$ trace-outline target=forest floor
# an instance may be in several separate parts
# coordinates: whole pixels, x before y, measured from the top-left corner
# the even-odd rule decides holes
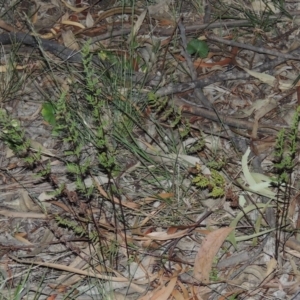
[[[80,300],[97,299],[175,299],[215,300],[231,299],[300,299],[300,269],[299,159],[300,79],[300,4],[294,1],[195,0],[189,1],[103,1],[25,0],[20,2],[0,1],[0,100],[0,299],[76,299]]]

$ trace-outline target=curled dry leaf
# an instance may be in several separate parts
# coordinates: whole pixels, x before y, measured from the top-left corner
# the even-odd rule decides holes
[[[65,25],[69,25],[80,28],[81,29],[85,29],[85,26],[78,22],[70,21],[71,20],[67,20],[60,22]]]
[[[249,171],[248,162],[248,157],[250,153],[250,149],[249,146],[242,158],[242,167],[244,176],[247,183],[249,185],[249,189],[254,192],[269,198],[272,199],[276,199],[276,196],[274,192],[269,188],[271,185],[272,180],[266,176],[265,175],[263,179],[261,176],[258,178],[256,173],[252,173]]]
[[[275,77],[265,73],[262,73],[247,69],[248,68],[241,68],[243,69],[249,74],[254,77],[258,79],[262,82],[268,84],[269,86],[276,87],[283,91],[293,88],[293,81],[291,80],[277,80]]]

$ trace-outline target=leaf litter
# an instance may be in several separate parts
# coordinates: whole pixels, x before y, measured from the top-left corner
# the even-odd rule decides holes
[[[52,299],[68,297],[79,299],[297,299],[299,290],[298,177],[297,154],[293,158],[293,166],[289,174],[289,182],[279,185],[276,151],[279,130],[286,129],[286,147],[291,143],[288,133],[293,125],[293,115],[299,102],[298,81],[299,58],[297,4],[272,1],[255,1],[248,6],[236,1],[220,2],[214,1],[204,8],[196,1],[186,2],[158,1],[150,6],[138,2],[135,7],[122,7],[120,3],[106,5],[67,1],[45,3],[41,1],[27,1],[26,5],[17,6],[0,20],[3,32],[30,34],[35,37],[15,43],[6,40],[1,51],[1,110],[6,111],[1,122],[1,183],[0,296],[5,299]],[[82,71],[82,46],[90,39],[90,48],[100,53],[101,61],[95,55],[91,60],[97,67],[91,77],[99,81],[100,96],[108,100],[103,112],[104,132],[108,132],[106,146],[117,150],[113,153],[119,167],[109,174],[96,165],[99,148],[95,148],[94,139],[99,125],[92,121],[91,108],[84,97],[85,81]],[[66,154],[74,149],[52,129],[57,125],[58,97],[66,92],[65,103],[77,121],[77,132],[83,132],[83,142],[69,158]],[[9,140],[9,133],[20,126],[19,139],[29,142],[25,152],[18,155],[8,145],[16,146],[17,140]],[[215,186],[223,188],[223,196],[213,197]],[[76,175],[81,174],[84,193],[79,192],[80,182]],[[75,166],[90,166],[85,174]],[[11,10],[8,4],[1,7],[2,13]],[[200,185],[193,184],[195,177]]]

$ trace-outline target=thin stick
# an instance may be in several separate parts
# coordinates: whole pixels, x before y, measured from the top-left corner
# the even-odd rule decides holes
[[[183,50],[182,53],[186,61],[189,68],[192,80],[197,80],[197,74],[194,66],[190,56],[187,51],[187,42],[186,38],[185,29],[183,25],[182,21],[181,19],[178,23],[178,27],[179,27]],[[207,109],[212,109],[212,105],[204,94],[201,88],[195,88],[195,92],[194,90],[195,95]]]
[[[45,262],[41,262],[30,260],[24,260],[20,259],[13,255],[9,254],[8,256],[15,261],[16,261],[22,264],[27,264],[36,265],[44,267],[56,269],[68,272],[96,278],[113,282],[128,282],[132,288],[136,290],[138,292],[145,292],[144,288],[139,286],[128,279],[124,277],[121,276],[117,277],[110,276],[94,273],[94,271],[92,270],[81,270],[73,267],[67,266],[60,264]]]
[[[287,60],[289,59],[294,60],[300,60],[300,57],[297,57],[290,54],[281,53],[281,52],[274,50],[270,50],[262,47],[258,47],[246,44],[236,42],[231,40],[227,40],[220,37],[218,37],[214,35],[206,35],[207,39],[225,44],[230,46],[234,46],[240,48],[247,49],[254,52],[262,53],[266,54],[283,58]]]

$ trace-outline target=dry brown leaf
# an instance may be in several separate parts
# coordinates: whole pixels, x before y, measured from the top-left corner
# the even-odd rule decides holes
[[[79,46],[72,31],[70,30],[66,30],[68,31],[62,31],[62,36],[64,45],[69,48],[73,50],[77,51],[79,50]]]
[[[259,126],[258,120],[256,119],[255,118],[253,125],[251,136],[253,140],[256,140],[257,138],[257,134]]]
[[[34,245],[24,237],[26,234],[24,236],[24,233],[18,233],[20,232],[16,233],[15,232],[14,238],[26,245]]]
[[[299,251],[295,250],[291,250],[287,249],[285,251],[290,254],[298,258],[300,258],[300,254]]]
[[[72,11],[79,13],[86,10],[88,7],[86,6],[82,6],[84,7],[77,8],[68,3],[67,1],[61,0],[62,3],[68,8]]]
[[[253,146],[256,152],[254,153],[258,153],[260,154],[264,153],[268,153],[272,150],[275,145],[275,140],[273,141],[258,140],[254,142],[253,141]]]
[[[277,260],[275,258],[271,258],[270,261],[267,262],[267,267],[266,276],[268,276],[273,272],[276,270],[277,266]]]
[[[172,292],[172,296],[173,296],[175,300],[184,300],[187,298],[183,298],[185,297],[177,290],[173,290]]]
[[[211,292],[211,288],[204,286],[193,286],[193,288],[192,290],[194,295],[192,299],[203,300],[209,299],[208,298],[208,296]]]
[[[63,20],[61,23],[61,24],[74,26],[79,28],[81,29],[85,29],[85,26],[82,24],[81,23],[68,20]]]
[[[149,238],[155,240],[159,240],[163,241],[166,240],[179,238],[185,236],[189,231],[189,229],[185,229],[185,230],[180,231],[173,234],[169,234],[166,232],[153,232],[146,235],[144,236]]]
[[[216,230],[207,235],[204,239],[202,243],[196,256],[194,267],[194,272],[193,274],[195,279],[199,280],[200,282],[207,283],[209,282],[209,277],[212,267],[213,261],[216,255],[224,241],[228,235],[234,228],[229,227],[225,227]]]
[[[293,88],[293,81],[291,80],[277,80],[275,77],[265,73],[261,73],[244,68],[240,67],[243,69],[249,74],[254,77],[258,79],[262,82],[267,84],[273,87],[277,87],[281,90],[288,90],[292,88]]]
[[[29,195],[27,191],[23,189],[19,193],[20,197],[19,200],[20,210],[24,212],[40,212],[41,210],[41,209],[32,199]]]
[[[154,250],[152,249],[159,249],[163,246],[161,244],[150,239],[145,241],[144,240],[141,244],[141,247],[148,250],[150,249]]]
[[[274,98],[270,97],[264,99],[260,99],[256,100],[250,108],[246,108],[242,110],[243,114],[249,116],[253,114],[254,114],[254,122],[251,135],[253,139],[257,139],[257,133],[259,125],[258,121],[266,114],[272,110],[277,107],[277,102]]]
[[[169,10],[169,5],[171,4],[172,0],[161,0],[156,2],[158,3],[154,5],[149,5],[148,8],[149,14],[152,15],[152,14],[154,15],[158,14],[162,12],[168,12]]]
[[[177,282],[179,286],[181,289],[182,293],[184,297],[184,299],[189,299],[189,292],[185,285],[179,280],[178,282]]]
[[[241,68],[243,69],[252,76],[267,84],[271,86],[274,86],[276,81],[275,77],[265,73],[262,73],[255,71],[250,70],[246,68]]]
[[[49,193],[50,191],[46,192],[43,192],[38,196],[38,200],[42,202],[47,201],[45,200],[50,200],[56,197],[54,196]]]
[[[68,21],[70,17],[70,14],[67,12],[65,13],[61,16],[61,22],[66,21]]]
[[[165,300],[169,299],[169,297],[174,289],[177,279],[177,277],[178,276],[174,277],[170,280],[168,285],[167,286],[159,287],[159,290],[149,292],[144,296],[139,299],[140,300]]]
[[[172,226],[168,228],[167,231],[168,234],[175,234],[173,233],[177,232],[178,228]]]
[[[178,292],[180,291],[175,290],[172,292],[172,296],[173,296],[175,300],[185,300],[185,298]]]
[[[170,193],[162,192],[164,193],[157,194],[157,197],[162,199],[166,199],[169,198],[174,197],[174,193]]]
[[[272,5],[272,1],[268,1],[254,0],[255,1],[251,1],[251,5],[254,11],[257,12],[264,13],[269,9],[271,9],[275,15],[276,12],[277,13],[281,12],[280,11],[273,3]]]
[[[32,15],[31,20],[32,24],[36,24],[36,23],[38,20],[38,10],[35,10],[35,13]]]
[[[173,25],[175,24],[174,19],[172,13],[170,13],[170,10],[169,5],[171,4],[172,0],[160,0],[157,4],[148,6],[148,10],[150,17],[158,21],[160,21],[160,25],[163,26],[168,26]]]
[[[295,276],[297,279],[299,283],[300,279],[299,274],[300,276],[300,270],[299,272],[297,264],[294,259],[291,255],[286,256],[288,257],[291,267],[293,271],[296,276]]]
[[[0,18],[0,28],[4,29],[9,32],[19,31],[18,29],[8,24],[2,20]]]
[[[56,206],[61,208],[62,209],[66,212],[71,213],[73,212],[71,208],[65,204],[58,201],[50,201],[49,203]],[[48,198],[44,199],[44,195],[41,194],[38,199],[41,201],[45,200],[49,200]],[[52,195],[50,199],[55,197],[53,196]]]
[[[38,142],[30,139],[30,145],[32,149],[52,157],[55,157],[56,155],[46,148],[44,146]],[[47,159],[49,158],[45,157],[43,158]]]
[[[71,267],[79,269],[84,269],[87,264],[87,262],[82,259],[82,257],[86,257],[86,255],[93,255],[95,250],[92,250],[88,245],[86,248],[82,249],[82,251],[69,265],[69,267]],[[57,282],[64,283],[64,285],[68,286],[72,286],[78,282],[80,280],[82,280],[82,275],[79,275],[75,274],[71,276],[68,274],[62,274],[57,278]]]
[[[11,67],[9,66],[3,65],[1,66],[0,67],[0,73],[4,73],[11,70]],[[28,65],[20,66],[21,65],[16,65],[15,64],[14,69],[21,70],[29,68]]]
[[[95,23],[93,18],[91,14],[90,13],[89,11],[86,16],[86,26],[87,28],[91,28],[94,26],[94,22]]]
[[[138,18],[133,27],[131,33],[128,38],[127,42],[128,42],[129,45],[133,37],[135,37],[139,30],[146,16],[147,12],[146,8],[138,17]]]
[[[275,108],[276,108],[278,104],[276,100],[270,97],[264,99],[262,105],[261,103],[260,107],[255,108],[255,111],[254,116],[255,114],[255,119],[259,120],[260,119],[265,115]]]
[[[40,35],[40,38],[45,39],[51,39],[56,38],[54,37],[58,34],[57,33],[54,29],[50,29],[51,32],[50,32],[43,34]]]
[[[273,97],[269,96],[269,97],[262,99],[258,99],[250,106],[252,107],[248,107],[241,110],[245,115],[250,116],[254,113],[256,119],[259,119],[272,109],[277,106],[278,103],[277,102]]]
[[[7,216],[5,217],[20,218],[25,218],[42,219],[47,219],[48,217],[44,214],[33,213],[29,212],[30,213],[24,212],[17,212],[6,210],[0,210],[0,215]]]
[[[142,231],[141,230],[141,229],[149,220],[154,217],[156,213],[157,215],[157,211],[156,211],[149,213],[149,215],[142,221],[140,221],[136,220],[134,226],[132,227],[133,229],[131,230],[132,234],[143,235]]]
[[[96,179],[97,178],[93,176],[93,181],[96,187],[100,193],[101,195],[117,204],[127,207],[131,209],[137,209],[141,206],[133,202],[129,201],[119,201],[119,199],[115,197],[109,197],[106,191],[101,187],[99,183]]]

